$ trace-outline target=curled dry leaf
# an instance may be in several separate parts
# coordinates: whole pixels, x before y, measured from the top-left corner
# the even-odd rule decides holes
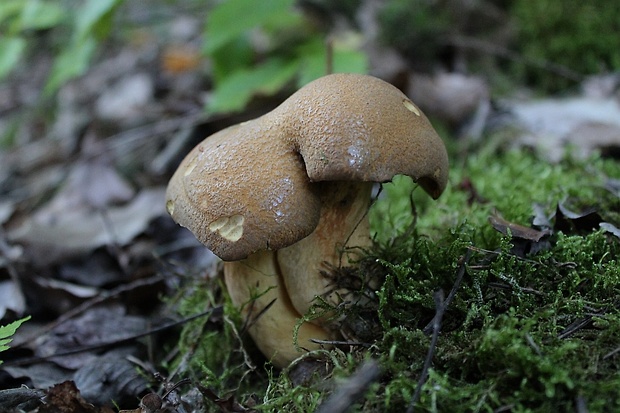
[[[619,228],[612,224],[607,222],[602,222],[599,224],[600,228],[609,233],[620,239],[620,228]]]
[[[45,404],[39,407],[38,412],[41,413],[111,413],[114,411],[109,407],[96,407],[84,400],[81,395],[74,382],[70,381],[57,384],[47,391],[47,395],[45,399]]]
[[[140,372],[133,363],[129,362],[127,359],[117,352],[111,352],[103,356],[98,358],[79,369],[74,375],[73,378],[82,395],[87,401],[96,405],[109,405],[113,399],[117,403],[122,405],[130,403],[147,390],[147,379]]]
[[[513,237],[534,242],[539,242],[544,237],[550,235],[550,231],[546,230],[539,230],[529,227],[507,221],[501,217],[495,215],[488,217],[491,224],[495,229],[504,234],[508,234],[508,230]]]
[[[599,225],[603,220],[600,215],[594,207],[585,208],[579,212],[576,212],[568,208],[564,202],[559,202],[556,209],[554,228],[555,231],[560,231],[566,234],[569,233],[589,232],[598,229]]]
[[[489,221],[496,230],[504,234],[511,233],[513,246],[512,251],[515,255],[522,257],[529,254],[534,254],[542,250],[550,248],[549,237],[553,232],[549,229],[544,229],[540,230],[507,221],[501,217],[494,215],[489,217]]]

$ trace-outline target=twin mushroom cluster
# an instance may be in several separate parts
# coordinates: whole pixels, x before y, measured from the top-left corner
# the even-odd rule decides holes
[[[227,128],[207,138],[187,155],[172,178],[167,189],[167,210],[176,222],[192,231],[198,239],[224,261],[225,282],[233,302],[251,322],[249,332],[259,348],[276,367],[284,367],[300,355],[300,351],[320,348],[312,339],[326,340],[335,339],[337,334],[323,318],[303,323],[294,338],[295,327],[302,315],[307,313],[317,296],[336,306],[342,296],[321,273],[327,263],[337,267],[341,265],[342,251],[351,247],[368,247],[370,242],[367,214],[373,183],[390,181],[396,174],[409,175],[433,198],[439,197],[447,184],[448,160],[444,144],[422,112],[397,88],[377,78],[354,74],[332,74],[316,80],[302,88],[271,112],[257,119]]]

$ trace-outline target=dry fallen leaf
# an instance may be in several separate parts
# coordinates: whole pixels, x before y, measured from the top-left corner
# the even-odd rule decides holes
[[[0,281],[0,320],[3,319],[7,311],[13,311],[15,314],[20,315],[24,314],[26,306],[24,296],[19,286],[11,279]]]
[[[36,344],[35,355],[43,357],[50,357],[68,351],[101,344],[108,343],[132,337],[147,331],[147,320],[141,317],[126,314],[126,309],[120,305],[107,305],[93,308],[77,317],[73,318],[58,326],[49,334],[40,337]],[[95,351],[72,354],[67,357],[53,357],[52,361],[61,366],[68,369],[78,369],[91,362],[97,355]]]
[[[114,206],[98,211],[88,207],[84,207],[68,210],[54,211],[44,210],[36,213],[19,227],[10,231],[7,236],[11,242],[24,244],[25,252],[34,263],[41,267],[72,257],[89,252],[101,246],[108,245],[125,246],[134,238],[145,230],[152,219],[165,214],[164,188],[159,188],[143,190],[128,203],[121,206]]]
[[[559,202],[556,210],[554,228],[555,231],[560,231],[566,234],[571,233],[590,232],[599,228],[599,225],[603,220],[595,208],[592,207],[583,209],[579,212],[572,211],[566,206],[564,202]]]
[[[513,246],[512,251],[515,255],[523,257],[528,254],[534,254],[542,250],[549,248],[549,237],[553,231],[546,229],[539,230],[510,222],[496,215],[489,216],[489,221],[496,230],[504,234],[511,233]]]
[[[0,412],[9,412],[16,411],[14,412],[28,411],[37,407],[40,403],[45,394],[43,391],[29,388],[22,386],[23,387],[0,390]]]
[[[609,233],[610,233],[618,238],[620,238],[620,228],[619,228],[612,224],[607,222],[601,222],[599,225],[602,229]]]
[[[113,413],[112,409],[106,406],[98,408],[87,402],[82,398],[78,389],[72,381],[68,381],[58,384],[49,389],[44,404],[39,407],[38,412],[41,413]]]

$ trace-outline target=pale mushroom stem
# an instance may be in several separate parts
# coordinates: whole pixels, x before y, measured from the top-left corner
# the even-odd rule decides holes
[[[250,323],[249,332],[260,350],[276,367],[283,368],[289,365],[291,361],[304,353],[299,349],[314,350],[321,348],[320,344],[314,343],[310,339],[329,340],[333,338],[327,331],[316,325],[308,323],[302,324],[298,331],[296,344],[294,340],[294,330],[301,316],[291,304],[280,274],[274,251],[260,251],[251,255],[246,260],[224,263],[224,270],[225,282],[232,301],[236,307],[241,309],[243,318]]]
[[[320,220],[315,230],[307,237],[290,246],[281,249],[276,252],[279,266],[291,303],[299,314],[307,314],[310,308],[316,301],[317,295],[335,307],[347,296],[348,291],[338,287],[333,280],[323,274],[331,269],[349,266],[361,256],[362,250],[371,245],[369,230],[368,211],[371,199],[372,182],[358,182],[340,181],[315,183],[320,186],[321,208]],[[322,324],[325,320],[320,318],[314,321]]]

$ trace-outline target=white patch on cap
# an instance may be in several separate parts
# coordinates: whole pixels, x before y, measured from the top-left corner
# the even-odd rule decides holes
[[[407,99],[403,99],[403,105],[410,111],[414,113],[418,116],[420,116],[420,112],[416,106],[415,106],[411,100]]]
[[[166,203],[166,209],[169,215],[172,216],[173,216],[174,210],[174,201],[172,200],[168,200]]]
[[[234,242],[238,241],[243,235],[243,229],[244,217],[241,215],[235,215],[228,217],[223,217],[216,220],[209,224],[209,230],[217,233],[224,238],[229,241]]]
[[[184,176],[186,176],[190,175],[195,168],[197,164],[197,159],[194,157],[191,161],[187,166],[184,172]]]

